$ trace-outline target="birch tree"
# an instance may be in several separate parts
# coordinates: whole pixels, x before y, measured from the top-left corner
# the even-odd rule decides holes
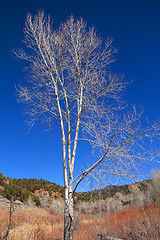
[[[63,170],[65,194],[64,225],[64,239],[69,240],[73,239],[73,197],[79,183],[91,175],[97,180],[99,174],[103,175],[112,174],[125,177],[134,175],[136,170],[142,161],[149,161],[153,160],[153,156],[149,155],[151,143],[154,149],[159,135],[159,124],[141,126],[140,120],[142,116],[142,112],[137,110],[134,105],[129,111],[123,101],[122,97],[127,85],[122,76],[111,72],[111,64],[114,60],[115,49],[112,45],[112,40],[109,38],[105,41],[98,35],[94,27],[88,27],[83,19],[76,20],[71,16],[66,22],[61,24],[59,28],[55,30],[49,16],[47,18],[41,10],[37,15],[32,18],[31,14],[27,15],[24,31],[25,36],[24,41],[27,47],[26,51],[22,50],[15,51],[17,57],[28,62],[26,69],[28,74],[26,87],[20,86],[18,90],[18,101],[26,104],[26,113],[28,116],[28,122],[31,128],[38,119],[47,126],[52,127],[55,121],[59,123],[61,134]],[[79,141],[85,141],[90,143],[96,154],[88,167],[77,176],[74,173],[76,154]]]

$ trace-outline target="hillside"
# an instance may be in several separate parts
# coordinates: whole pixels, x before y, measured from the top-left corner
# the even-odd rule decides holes
[[[59,185],[50,182],[42,179],[39,180],[35,179],[29,179],[25,178],[21,179],[14,179],[7,177],[3,176],[2,172],[1,174],[0,172],[0,194],[9,200],[13,199],[14,200],[19,200],[22,202],[27,202],[29,199],[34,202],[37,206],[41,206],[41,202],[44,197],[48,197],[48,199],[63,198],[64,196],[64,188]]]
[[[137,182],[132,184],[119,186],[117,185],[109,185],[99,190],[95,190],[86,192],[82,192],[78,194],[77,195],[78,199],[80,200],[89,201],[91,199],[96,200],[100,198],[103,199],[114,197],[114,196],[116,193],[120,193],[124,195],[125,195],[129,194],[131,186],[138,186],[139,189],[143,192],[147,191],[148,185],[152,183],[152,179],[149,180],[144,180],[140,182]]]
[[[54,199],[58,199],[60,200],[64,198],[64,188],[61,186],[55,183],[44,180],[42,178],[38,180],[36,179],[29,179],[25,178],[21,179],[14,179],[4,176],[0,172],[0,195],[1,195],[9,200],[13,199],[14,200],[18,200],[24,203],[33,203],[38,206],[45,207],[50,207]],[[133,189],[137,188],[143,195],[147,195],[148,188],[152,183],[153,180],[144,180],[144,181],[128,185],[118,186],[114,185],[110,185],[100,190],[96,190],[85,192],[75,193],[74,203],[77,204],[80,202],[96,201],[100,199],[111,199],[115,197],[118,193],[124,196],[129,196]],[[124,206],[130,202],[130,198],[125,197],[128,200],[124,200]]]

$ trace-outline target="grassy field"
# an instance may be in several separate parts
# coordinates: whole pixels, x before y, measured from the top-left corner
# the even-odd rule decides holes
[[[151,203],[146,207],[141,208],[133,206],[128,206],[122,210],[115,213],[100,213],[91,215],[82,213],[75,212],[75,223],[74,240],[92,240],[97,239],[97,233],[104,233],[112,236],[121,238],[125,240],[141,240],[145,239],[150,240],[156,240],[160,239],[160,207],[158,203],[156,204]],[[63,214],[56,213],[53,209],[49,209],[45,210],[40,208],[34,207],[16,207],[14,212],[12,215],[12,223],[11,228],[8,239],[11,240],[40,240],[63,239]],[[9,208],[0,208],[0,229],[1,239],[5,234],[7,230],[8,226],[9,216]]]

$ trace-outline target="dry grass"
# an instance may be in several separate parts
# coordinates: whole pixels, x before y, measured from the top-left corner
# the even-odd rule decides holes
[[[13,239],[18,240],[32,240],[36,239],[41,240],[53,239],[58,238],[62,238],[63,236],[63,218],[62,214],[49,215],[47,211],[46,210],[46,215],[42,214],[37,214],[25,211],[20,213],[15,211],[12,217],[12,225],[10,233],[8,238],[9,240]],[[1,236],[5,235],[7,229],[9,216],[9,212],[3,211],[1,209],[0,214],[0,228]],[[54,234],[54,238],[53,237]]]
[[[151,204],[145,208],[140,208],[133,206],[129,206],[122,210],[116,213],[103,213],[95,215],[88,215],[81,213],[75,213],[75,223],[74,240],[92,240],[97,239],[97,233],[105,233],[109,235],[121,238],[125,240],[156,240],[160,239],[160,208],[159,204]],[[28,211],[15,211],[12,218],[12,227],[8,240],[36,240],[63,239],[63,215],[57,213],[50,208],[48,211],[36,212],[31,213],[31,211],[27,212]],[[7,228],[7,224],[9,216],[9,212],[1,210],[0,213],[0,232],[2,236],[5,234]]]
[[[88,240],[92,239],[96,239],[96,233],[105,233],[108,235],[121,238],[125,240],[156,240],[160,239],[160,206],[158,205],[151,204],[145,208],[140,208],[133,206],[127,207],[123,210],[116,213],[112,213],[108,214],[105,213],[98,216],[95,215],[91,217],[87,215],[84,221],[83,218],[79,227],[75,233],[75,240],[81,239]]]
[[[79,227],[77,227],[74,233],[74,240],[80,240],[82,239],[87,240],[96,239],[97,233],[105,233],[105,234],[126,240],[156,240],[160,239],[160,204],[155,205],[153,203],[147,206],[149,207],[140,208],[136,206],[129,206],[122,210],[115,213],[102,213],[98,215],[88,215],[80,214],[80,220]]]

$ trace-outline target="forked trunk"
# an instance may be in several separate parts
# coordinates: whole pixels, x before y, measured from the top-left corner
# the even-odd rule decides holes
[[[73,222],[74,221],[73,214],[73,194],[71,190],[71,192],[66,189],[65,192],[65,201],[64,218],[64,240],[72,240],[73,238],[73,229],[74,231]]]

